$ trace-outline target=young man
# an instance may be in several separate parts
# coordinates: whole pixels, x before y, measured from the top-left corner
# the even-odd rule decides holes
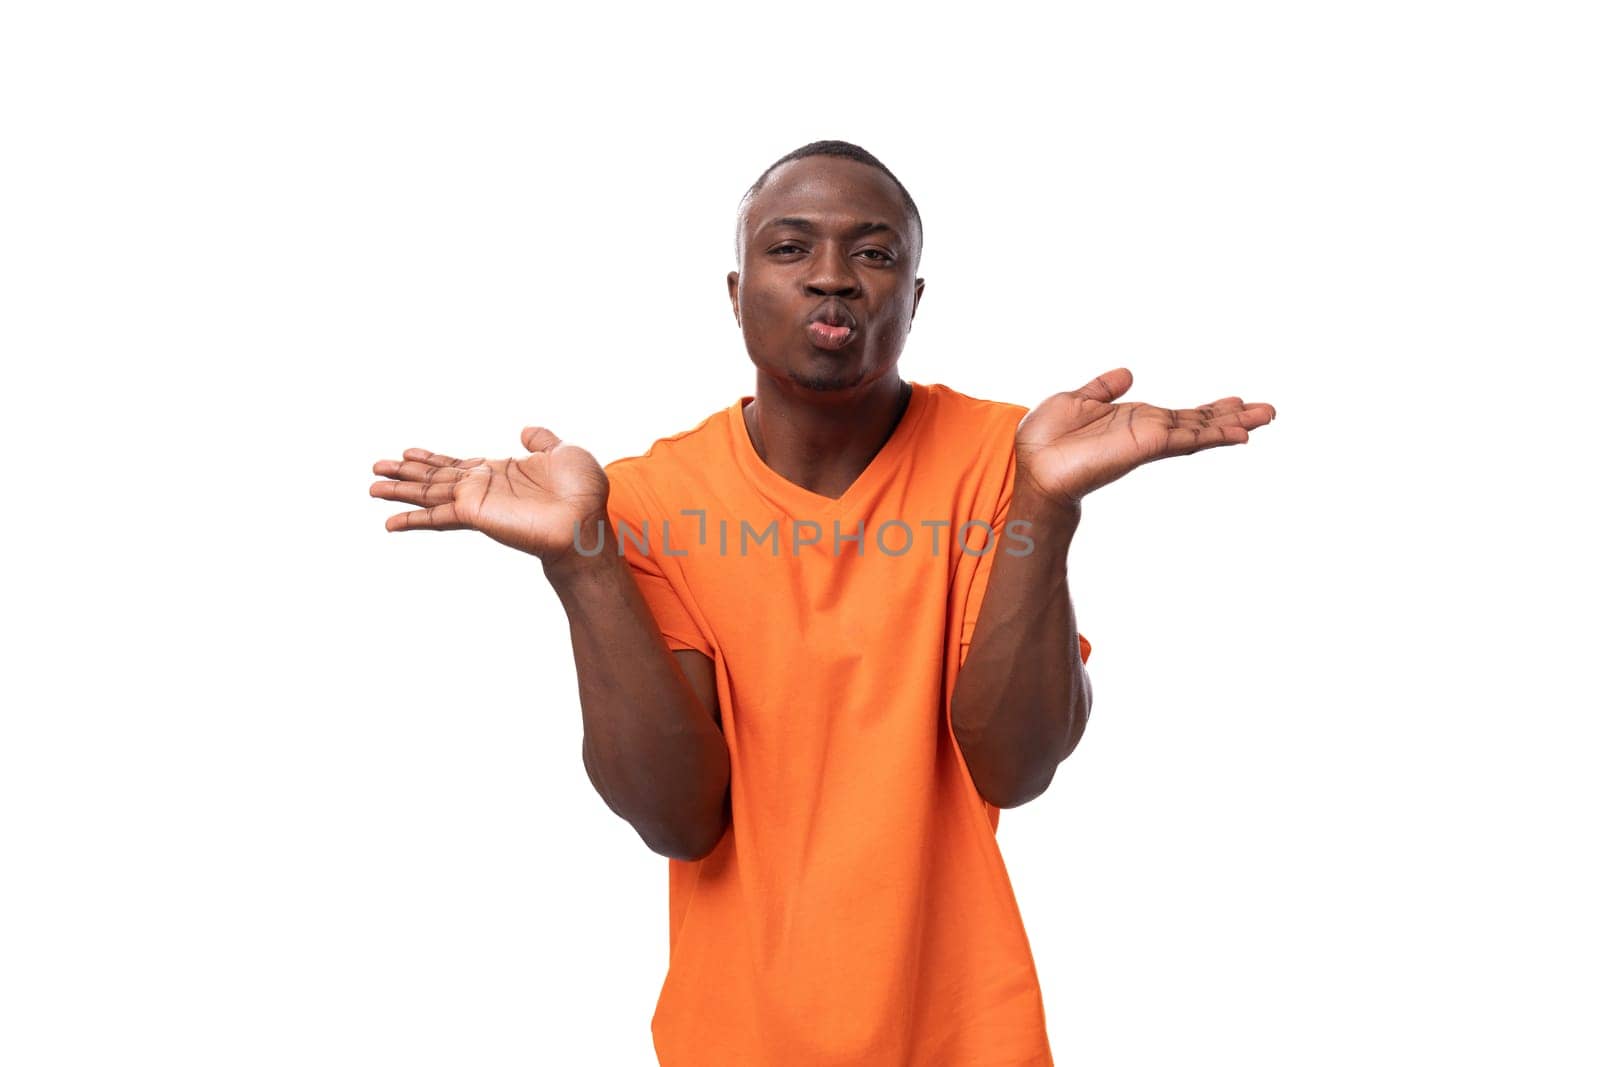
[[[651,1027],[659,1060],[668,1067],[927,1065],[1014,1067],[1052,1063],[1034,962],[995,836],[999,810],[1038,797],[1083,734],[1092,698],[1067,583],[1067,557],[1084,496],[1144,462],[1243,441],[1275,411],[1231,397],[1185,411],[1118,402],[1133,380],[1120,368],[1030,410],[900,378],[897,363],[921,296],[921,219],[905,187],[873,156],[845,142],[817,142],[790,153],[762,174],[742,203],[729,297],[756,372],[756,392],[635,456],[606,465],[541,426],[522,431],[529,457],[482,462],[414,450],[376,464],[372,495],[423,507],[389,517],[388,530],[474,529],[538,557],[569,618],[583,714],[585,767],[602,798],[669,862],[670,964]]]

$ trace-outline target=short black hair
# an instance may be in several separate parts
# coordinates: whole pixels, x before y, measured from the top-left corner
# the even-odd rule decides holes
[[[792,161],[815,156],[826,156],[849,159],[873,167],[889,177],[899,191],[908,214],[917,227],[917,258],[919,262],[923,240],[923,226],[919,211],[910,193],[895,175],[877,157],[858,145],[840,140],[822,140],[809,143],[786,154],[768,166],[750,187],[741,199],[736,216],[736,261],[742,266],[742,232],[745,213],[749,204],[765,185],[770,175],[780,167]]]

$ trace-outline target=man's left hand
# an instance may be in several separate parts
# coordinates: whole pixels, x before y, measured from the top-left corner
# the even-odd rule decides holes
[[[1075,512],[1083,497],[1145,463],[1220,446],[1246,443],[1250,432],[1275,418],[1275,409],[1268,403],[1245,403],[1238,397],[1227,397],[1197,408],[1169,409],[1138,402],[1116,403],[1131,386],[1134,376],[1124,367],[1104,373],[1076,391],[1053,394],[1028,413],[1019,423],[1016,434],[1017,492],[1033,492],[1063,509]]]

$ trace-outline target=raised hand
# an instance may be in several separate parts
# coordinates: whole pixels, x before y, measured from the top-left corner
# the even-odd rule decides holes
[[[390,515],[385,525],[389,531],[475,529],[502,543],[537,556],[548,564],[573,552],[575,523],[582,526],[586,539],[593,536],[592,523],[605,516],[610,484],[602,468],[589,451],[563,441],[543,427],[529,427],[522,431],[522,444],[532,453],[521,459],[484,460],[480,458],[460,460],[418,448],[405,450],[403,460],[379,460],[372,471],[389,479],[371,484],[370,496],[418,505],[422,508]]]
[[[1115,403],[1132,386],[1132,374],[1124,367],[1105,372],[1077,391],[1054,394],[1029,412],[1018,425],[1016,439],[1018,491],[1029,489],[1062,506],[1072,508],[1086,495],[1147,462],[1219,446],[1246,443],[1250,431],[1274,419],[1276,410],[1268,403],[1245,403],[1238,397],[1227,397],[1194,409],[1168,409],[1138,402]]]

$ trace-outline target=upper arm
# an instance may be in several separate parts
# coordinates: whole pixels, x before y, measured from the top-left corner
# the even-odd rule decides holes
[[[700,651],[691,649],[673,649],[672,653],[696,695],[717,726],[721,728],[720,708],[713,660]]]

